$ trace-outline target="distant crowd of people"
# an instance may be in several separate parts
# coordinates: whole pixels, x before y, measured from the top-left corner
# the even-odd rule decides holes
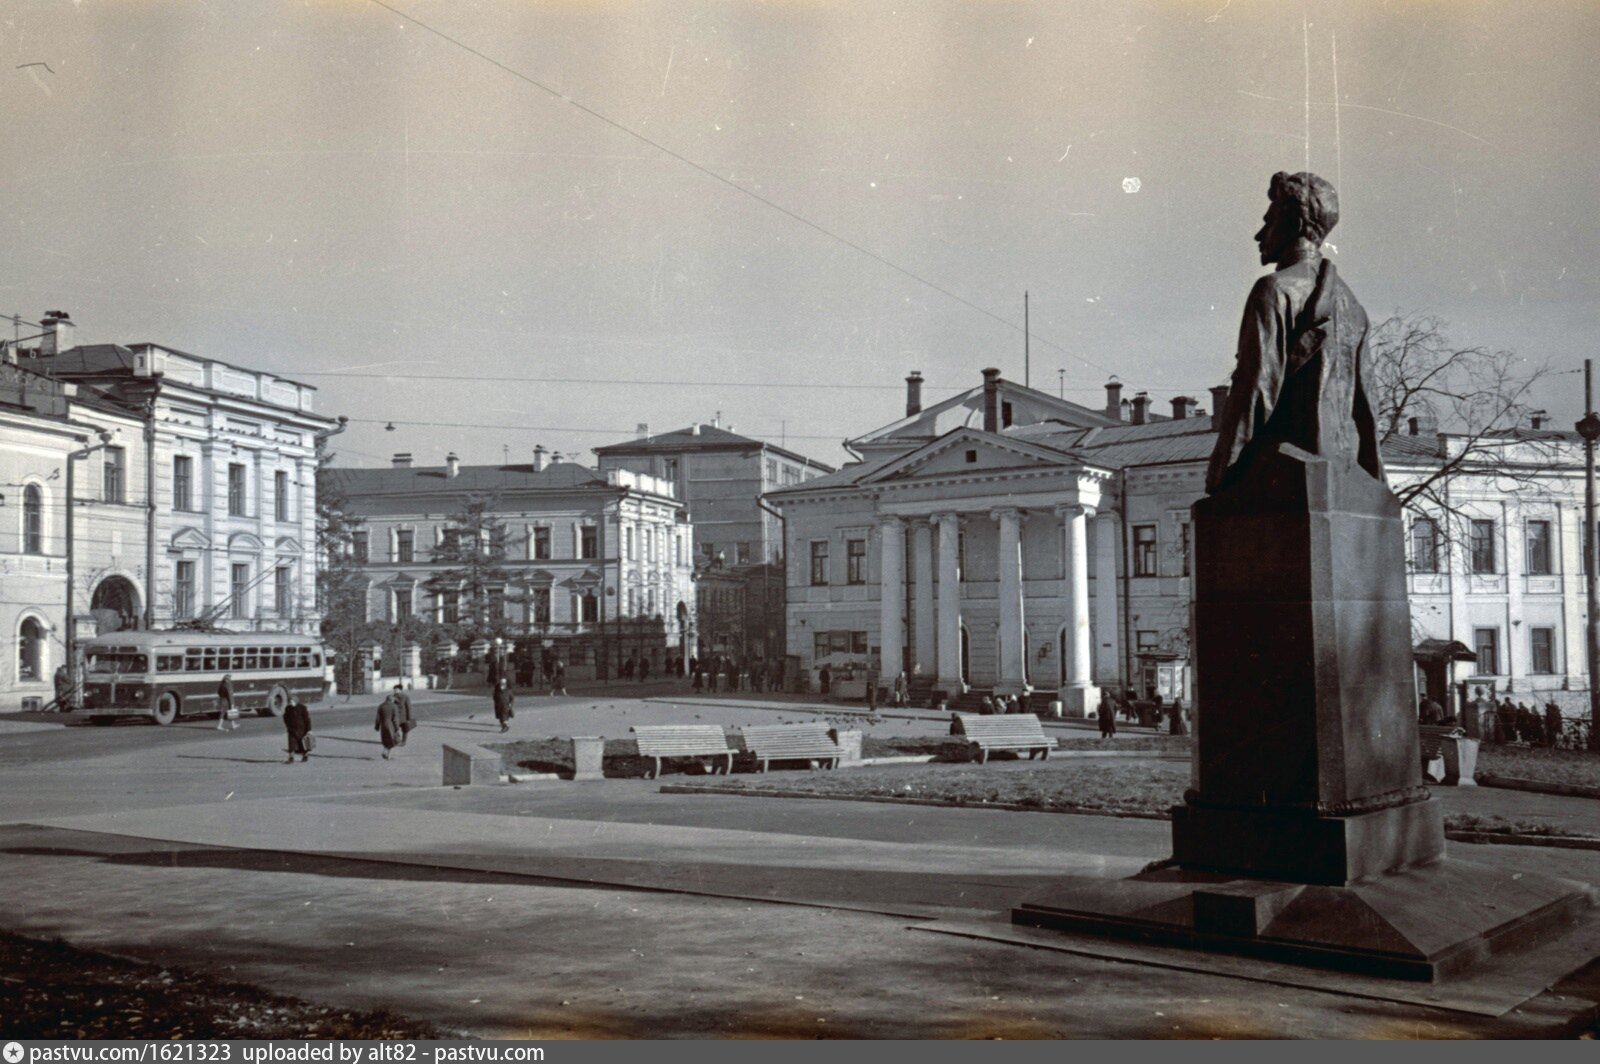
[[[1559,705],[1553,700],[1547,701],[1540,711],[1523,702],[1515,702],[1507,695],[1498,703],[1494,702],[1482,686],[1472,689],[1473,698],[1464,710],[1472,715],[1470,721],[1463,722],[1431,696],[1424,695],[1419,702],[1419,723],[1426,725],[1460,725],[1470,733],[1475,730],[1482,741],[1497,743],[1520,743],[1553,747],[1559,744],[1563,731],[1563,718]]]

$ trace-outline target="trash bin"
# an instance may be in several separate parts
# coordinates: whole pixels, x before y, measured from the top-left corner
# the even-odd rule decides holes
[[[603,760],[605,740],[603,737],[584,737],[574,736],[571,740],[575,771],[573,776],[573,780],[594,780],[603,778]]]
[[[1442,739],[1440,751],[1445,763],[1443,784],[1450,786],[1476,786],[1474,775],[1480,740],[1462,736],[1450,736]]]

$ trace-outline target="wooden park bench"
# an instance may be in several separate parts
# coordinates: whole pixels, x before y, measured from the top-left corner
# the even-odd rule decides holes
[[[1438,779],[1443,779],[1445,769],[1442,750],[1443,740],[1450,737],[1458,737],[1466,735],[1464,729],[1457,725],[1439,725],[1419,724],[1418,728],[1421,751],[1422,770],[1425,775]]]
[[[766,773],[769,761],[803,760],[808,761],[827,761],[830,768],[837,768],[843,752],[829,733],[829,725],[825,722],[783,725],[745,726],[742,733],[747,751],[756,757],[759,763],[759,771]]]
[[[722,774],[730,772],[735,751],[729,747],[721,725],[639,725],[629,729],[635,734],[640,756],[655,760],[654,771],[648,778],[659,778],[663,758],[726,758]]]
[[[1028,751],[1030,759],[1040,755],[1047,760],[1056,742],[1044,734],[1039,718],[1031,714],[991,715],[956,713],[962,733],[978,750],[980,763],[985,763],[990,753],[997,751]]]

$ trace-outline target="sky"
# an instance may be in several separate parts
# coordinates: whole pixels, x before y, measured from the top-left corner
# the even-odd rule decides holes
[[[1244,296],[1261,269],[1253,242],[1272,172],[1310,168],[1337,184],[1343,218],[1330,237],[1340,269],[1375,320],[1397,311],[1438,315],[1455,342],[1513,350],[1528,368],[1552,369],[1536,397],[1563,424],[1582,414],[1581,366],[1600,334],[1600,3],[1233,0],[1020,3],[1001,0],[660,0],[14,0],[0,16],[0,312],[36,320],[48,309],[70,312],[82,342],[153,342],[315,383],[319,411],[352,419],[335,446],[342,464],[377,465],[406,450],[421,464],[528,462],[536,444],[592,463],[591,447],[711,421],[838,465],[841,443],[902,415],[906,373],[923,372],[928,402],[979,383],[984,366],[1098,408],[1111,373],[1158,404],[1227,380]]]

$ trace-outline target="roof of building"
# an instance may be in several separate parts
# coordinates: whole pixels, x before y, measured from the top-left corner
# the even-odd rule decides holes
[[[317,386],[304,383],[271,371],[247,367],[209,356],[197,355],[164,345],[141,341],[130,347],[115,343],[78,345],[51,356],[35,359],[40,363],[48,362],[52,372],[60,375],[122,373],[131,374],[135,368],[136,349],[151,349],[203,363],[207,362],[225,366],[245,373],[259,374],[315,391]]]
[[[919,411],[849,440],[850,446],[867,447],[882,441],[904,440],[908,442],[936,438],[955,426],[951,419],[959,416],[964,424],[982,416],[986,383],[980,384],[924,407]],[[1002,378],[997,380],[1002,392],[1002,401],[1015,404],[1021,402],[1033,408],[1049,412],[1064,425],[1108,425],[1116,423],[1101,411]],[[952,414],[962,408],[969,410],[967,415]]]
[[[438,492],[444,490],[455,492],[534,491],[564,491],[612,487],[602,474],[575,463],[557,462],[537,471],[530,464],[489,466],[459,465],[456,477],[450,477],[447,466],[367,468],[348,467],[327,469],[321,475],[329,477],[338,489],[349,496],[392,495]]]
[[[833,467],[769,442],[735,433],[714,425],[698,425],[625,442],[594,448],[594,453],[601,456],[668,453],[719,450],[765,449],[810,467],[832,472]]]

